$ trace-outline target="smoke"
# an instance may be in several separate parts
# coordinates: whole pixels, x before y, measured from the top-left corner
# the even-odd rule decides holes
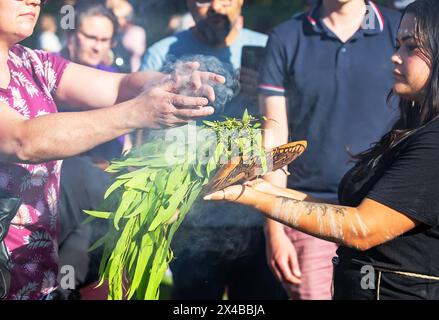
[[[254,255],[259,251],[264,250],[264,244],[262,226],[263,218],[261,214],[253,209],[241,205],[224,203],[207,202],[200,199],[195,204],[176,233],[171,246],[174,251],[177,264],[190,260],[194,262],[195,272],[204,273],[206,269],[197,267],[197,262],[207,258],[211,265],[220,264],[226,261],[232,261],[248,255]],[[175,73],[179,75],[188,75],[191,70],[184,66],[186,62],[198,62],[200,66],[199,70],[211,72],[224,76],[226,80],[224,84],[210,83],[215,92],[216,100],[208,104],[215,108],[215,116],[222,115],[227,115],[226,106],[239,92],[239,82],[232,65],[221,62],[217,57],[198,55],[188,55],[179,58],[169,55],[160,71],[167,73]],[[182,137],[183,145],[192,137],[187,125],[183,127],[156,131],[151,136],[163,138],[166,142],[170,136]],[[191,95],[191,88],[183,89],[179,93]]]
[[[224,84],[207,83],[214,88],[216,98],[215,101],[211,101],[210,104],[214,108],[217,115],[222,114],[227,103],[231,101],[239,92],[239,83],[233,67],[231,64],[221,62],[220,60],[213,56],[195,55],[187,55],[177,59],[175,56],[169,55],[161,70],[162,72],[169,73],[175,72],[176,74],[181,75],[187,74],[190,71],[184,67],[186,62],[198,62],[200,65],[199,71],[206,71],[218,74],[224,76],[226,80]],[[183,89],[183,93],[185,93]]]

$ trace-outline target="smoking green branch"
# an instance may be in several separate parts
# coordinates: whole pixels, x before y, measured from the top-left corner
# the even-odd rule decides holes
[[[241,119],[227,118],[223,121],[207,122],[197,130],[209,130],[215,132],[197,148],[197,155],[213,148],[214,152],[206,161],[200,162],[194,154],[181,154],[180,150],[190,150],[189,146],[193,141],[177,142],[164,140],[163,135],[152,140],[134,150],[124,157],[112,162],[107,171],[116,175],[116,180],[107,191],[103,202],[98,211],[86,211],[91,217],[108,220],[108,232],[89,249],[103,248],[103,255],[100,266],[100,285],[107,279],[109,286],[109,298],[114,300],[129,299],[153,300],[159,298],[159,287],[168,266],[173,257],[171,241],[185,217],[198,198],[202,189],[215,174],[225,153],[230,159],[237,152],[240,156],[259,155],[264,166],[266,162],[259,122],[246,111]],[[178,208],[179,212],[177,220],[173,224],[168,223],[175,215]],[[174,151],[175,157],[169,157],[170,151]],[[231,131],[239,134],[229,134]]]

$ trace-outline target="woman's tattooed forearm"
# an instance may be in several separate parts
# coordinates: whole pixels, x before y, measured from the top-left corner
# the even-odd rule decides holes
[[[297,204],[300,202],[304,204],[303,205],[307,210],[307,215],[311,215],[313,213],[319,213],[319,212],[324,216],[329,212],[333,212],[336,214],[341,214],[343,217],[345,214],[346,208],[328,205],[327,204],[323,204],[307,202],[300,201],[296,200],[291,200]],[[288,199],[283,199],[283,201],[288,201]]]
[[[309,219],[313,219],[316,223],[314,230],[306,230],[306,231],[330,238],[333,238],[343,240],[343,224],[347,214],[348,208],[334,205],[308,202],[281,197],[277,197],[276,202],[271,213],[273,219],[274,219],[287,224],[295,228],[303,229],[304,225],[310,225]]]

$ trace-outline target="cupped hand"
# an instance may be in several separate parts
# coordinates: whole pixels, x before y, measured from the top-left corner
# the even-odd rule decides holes
[[[180,62],[175,65],[175,70],[166,81],[169,86],[169,89],[175,93],[192,96],[206,97],[211,102],[215,101],[215,90],[212,86],[224,84],[226,80],[223,76],[211,72],[199,70],[200,66],[199,62]]]
[[[169,84],[166,83],[152,88],[136,98],[138,107],[132,110],[133,113],[131,118],[134,124],[133,126],[135,129],[148,128],[154,129],[174,127],[186,124],[199,118],[208,116],[214,113],[214,108],[208,106],[209,101],[206,97],[187,96],[169,91]]]

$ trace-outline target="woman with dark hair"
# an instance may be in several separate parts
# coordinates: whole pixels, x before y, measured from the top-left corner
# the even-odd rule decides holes
[[[59,219],[58,212],[59,196],[60,160],[82,153],[100,144],[137,129],[146,128],[173,127],[213,113],[215,109],[203,107],[216,98],[211,84],[224,83],[224,78],[214,74],[197,71],[199,64],[187,63],[188,74],[171,76],[158,73],[146,72],[127,75],[106,72],[72,63],[56,55],[24,47],[18,43],[32,35],[41,9],[41,0],[1,0],[0,5],[0,186],[13,197],[21,198],[22,204],[10,227],[5,239],[7,252],[0,257],[0,261],[11,259],[11,265],[0,269],[2,273],[7,269],[12,275],[7,297],[11,299],[43,299],[57,287]],[[83,112],[57,112],[57,103],[69,106]],[[189,96],[179,94],[185,83],[193,90],[186,91]],[[4,289],[5,282],[0,281],[0,289]]]
[[[343,179],[339,187],[339,198],[341,206],[317,203],[305,194],[289,189],[277,188],[262,180],[257,180],[241,186],[233,186],[208,196],[205,200],[227,200],[252,206],[261,211],[268,217],[316,237],[340,244],[334,261],[333,299],[439,299],[439,195],[439,170],[437,164],[439,154],[439,0],[418,0],[407,7],[399,28],[396,51],[392,57],[395,80],[392,93],[400,98],[401,116],[389,133],[370,149],[356,156],[356,165]]]

